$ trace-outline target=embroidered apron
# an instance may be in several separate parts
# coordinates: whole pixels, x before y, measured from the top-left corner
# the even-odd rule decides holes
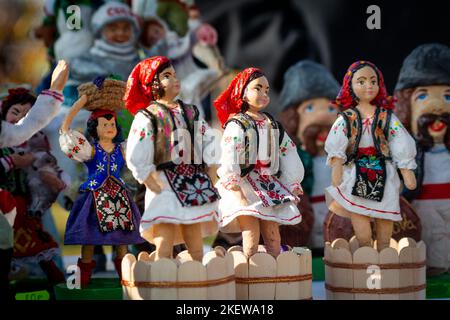
[[[172,167],[163,169],[171,188],[175,193],[182,206],[187,207],[200,206],[208,203],[212,203],[220,199],[219,193],[213,185],[208,175],[204,170],[202,166],[181,164],[182,165],[176,165]]]
[[[275,206],[280,204],[298,200],[300,200],[295,196],[273,175],[268,175],[260,174],[265,172],[263,168],[267,168],[267,165],[263,165],[258,161],[255,167],[255,170],[253,170],[245,177],[250,184],[255,193],[262,202],[264,207],[268,207]]]
[[[94,199],[96,213],[101,231],[104,232],[109,232],[119,230],[129,231],[134,230],[134,227],[130,202],[125,187],[120,184],[112,177],[108,177],[105,181],[102,187],[92,192]]]
[[[386,178],[386,169],[384,156],[379,154],[374,147],[369,147],[367,148],[359,148],[357,156],[354,162],[356,169],[356,179],[351,194],[365,199],[381,202],[383,198]]]

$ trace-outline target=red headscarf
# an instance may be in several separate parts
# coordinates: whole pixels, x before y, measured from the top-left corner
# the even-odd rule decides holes
[[[93,111],[90,116],[89,121],[94,120],[109,114],[113,116],[113,118],[117,119],[117,116],[115,112],[111,110],[100,109],[96,109],[98,110]]]
[[[371,104],[388,109],[394,109],[394,99],[390,96],[388,96],[387,91],[385,85],[383,76],[380,70],[372,63],[368,61],[357,61],[349,67],[347,72],[344,77],[343,84],[337,97],[334,103],[343,109],[347,109],[355,106],[359,103],[355,99],[355,95],[352,95],[351,84],[354,73],[363,67],[368,66],[372,68],[376,73],[378,78],[378,82],[379,90],[378,95],[371,102]]]
[[[240,72],[232,81],[226,90],[219,95],[219,96],[213,103],[217,111],[217,114],[222,127],[231,115],[238,113],[241,109],[242,105],[244,101],[242,100],[244,91],[245,88],[251,75],[256,72],[260,72],[262,73],[260,69],[256,68],[247,68]]]
[[[128,78],[126,91],[124,96],[125,106],[133,115],[139,110],[148,107],[149,103],[154,100],[152,92],[152,84],[155,75],[161,65],[169,61],[169,59],[163,56],[156,56],[144,60],[137,64]]]

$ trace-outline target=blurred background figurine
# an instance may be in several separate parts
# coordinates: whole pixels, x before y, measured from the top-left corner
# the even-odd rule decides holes
[[[331,168],[326,166],[326,154],[324,147],[327,136],[337,116],[338,109],[332,103],[339,91],[339,85],[333,76],[324,66],[309,60],[302,60],[289,68],[285,73],[283,86],[280,96],[280,103],[283,111],[279,114],[279,118],[287,132],[295,141],[298,153],[305,167],[305,176],[302,182],[302,186],[313,208],[314,220],[311,236],[304,245],[308,244],[309,248],[318,249],[324,248],[323,229],[323,224],[328,211],[325,201],[324,189],[331,184]]]
[[[38,171],[37,165],[39,160],[32,151],[29,144],[37,134],[43,135],[39,132],[18,147],[4,148],[0,150],[1,155],[2,171],[0,186],[11,193],[16,203],[17,214],[14,224],[14,250],[12,264],[15,270],[27,270],[31,266],[39,265],[51,284],[62,282],[66,279],[55,263],[53,259],[59,255],[58,244],[44,228],[41,218],[54,202],[58,193],[63,190],[70,181],[62,181],[58,175],[53,175],[43,171]],[[29,111],[43,103],[42,96],[38,102],[33,93],[23,87],[9,90],[9,95],[2,104],[2,120],[12,124],[20,123]],[[32,213],[32,206],[39,197],[42,201],[42,194],[35,194],[35,185],[39,188],[51,191],[54,196],[47,199],[45,206],[40,206],[40,214]],[[63,100],[61,94],[54,91],[44,91],[41,96],[48,95],[50,99],[54,99],[58,105]],[[26,174],[36,169],[35,177]]]
[[[422,237],[427,246],[427,274],[432,276],[444,273],[450,268],[450,137],[449,127],[450,123],[450,48],[442,44],[434,43],[418,46],[404,60],[395,90],[395,96],[398,100],[396,106],[396,113],[406,127],[416,139],[418,153],[416,159],[418,166],[416,171],[418,186],[414,191],[405,190],[404,195],[410,201],[420,217],[422,225]]]

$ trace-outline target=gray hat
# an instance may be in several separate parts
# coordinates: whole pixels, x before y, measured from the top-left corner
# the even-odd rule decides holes
[[[440,85],[450,85],[450,48],[444,45],[436,43],[425,44],[418,47],[409,54],[404,61],[401,69],[395,91],[421,86]]]
[[[105,25],[118,21],[124,20],[128,21],[132,24],[136,37],[140,34],[140,27],[136,15],[132,12],[130,7],[124,3],[113,1],[109,1],[103,5],[96,11],[92,17],[91,25],[94,37],[98,38],[100,36],[101,32]]]
[[[309,99],[320,98],[328,98],[331,100],[336,98],[340,88],[339,84],[330,72],[322,65],[309,60],[302,60],[289,68],[284,75],[284,82],[280,97],[281,104],[281,108],[284,109],[295,104],[298,104]]]

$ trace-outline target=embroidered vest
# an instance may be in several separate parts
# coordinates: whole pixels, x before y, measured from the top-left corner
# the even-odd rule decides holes
[[[244,113],[239,113],[235,115],[225,123],[224,128],[226,127],[228,123],[233,122],[238,124],[244,132],[244,141],[245,149],[243,161],[240,161],[241,173],[241,177],[245,176],[255,168],[256,160],[256,156],[258,153],[260,140],[256,123],[251,117]],[[269,113],[263,112],[269,121],[270,125],[269,127],[270,133],[271,155],[273,150],[279,151],[284,135],[284,129],[279,122],[275,121],[273,117]],[[278,175],[280,174],[279,167],[279,157],[276,157],[274,165],[272,164],[275,171]]]
[[[112,152],[108,153],[100,146],[98,142],[94,142],[93,146],[95,153],[93,157],[90,161],[84,162],[88,169],[88,179],[80,186],[79,191],[94,191],[102,187],[108,177],[112,177],[119,183],[125,187],[125,182],[120,178],[120,173],[125,164],[123,151],[120,144],[117,144]]]
[[[148,108],[139,110],[151,120],[155,134],[155,153],[154,162],[159,170],[165,167],[174,165],[171,158],[171,151],[177,143],[173,133],[177,128],[172,114],[169,109],[165,106],[154,101]],[[178,100],[179,105],[180,105],[183,118],[187,126],[191,139],[191,149],[193,153],[194,137],[194,128],[195,123],[199,118],[199,111],[195,105],[185,104],[180,100]]]
[[[378,154],[388,160],[392,159],[391,158],[388,139],[389,135],[389,126],[392,113],[392,110],[388,110],[383,108],[377,108],[374,117],[371,129],[373,141]],[[354,108],[341,111],[340,114],[346,122],[347,136],[349,140],[348,145],[346,150],[347,160],[346,164],[350,163],[356,158],[362,133],[362,122],[360,112],[355,108]]]

